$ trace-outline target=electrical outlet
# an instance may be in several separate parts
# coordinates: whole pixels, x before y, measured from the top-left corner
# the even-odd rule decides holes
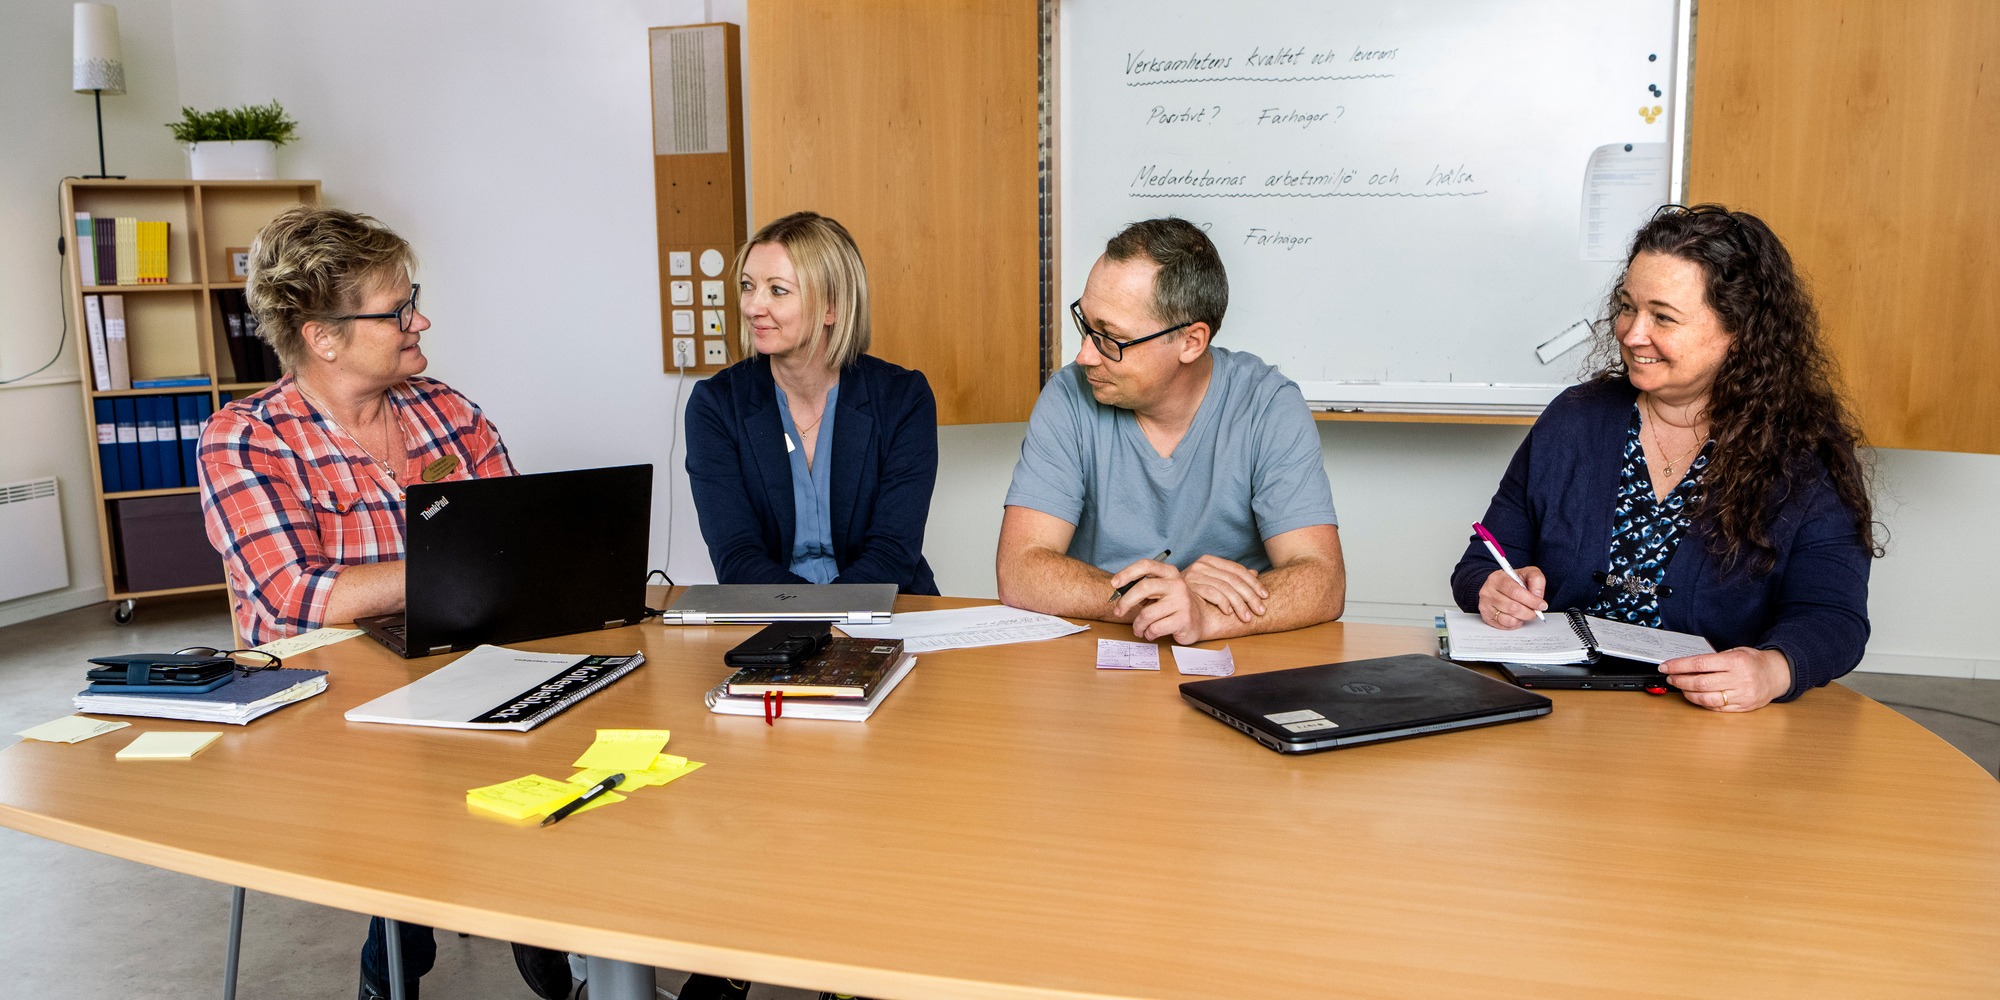
[[[673,351],[673,366],[678,369],[695,367],[695,342],[693,337],[677,337],[672,339]]]
[[[711,365],[726,365],[728,361],[725,342],[721,340],[704,340],[704,363]]]
[[[691,251],[669,251],[669,274],[675,276],[689,276],[692,272]]]

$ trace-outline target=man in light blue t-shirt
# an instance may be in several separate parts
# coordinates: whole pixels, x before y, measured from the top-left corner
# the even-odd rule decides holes
[[[1217,250],[1202,232],[1182,219],[1137,222],[1110,240],[1070,313],[1084,341],[1075,360],[1046,385],[1034,409],[1006,501],[997,562],[1000,598],[1011,606],[1053,614],[1129,622],[1143,640],[1169,636],[1181,643],[1294,628],[1336,619],[1343,611],[1345,580],[1336,516],[1313,422],[1298,386],[1253,356],[1210,346],[1227,306],[1227,280]]]

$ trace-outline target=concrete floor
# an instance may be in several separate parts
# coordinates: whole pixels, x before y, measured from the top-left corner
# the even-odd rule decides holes
[[[0,997],[207,998],[219,996],[229,892],[220,885],[0,829],[0,977]],[[8,734],[66,714],[86,658],[112,651],[170,650],[190,645],[223,645],[231,636],[220,600],[205,598],[142,605],[132,626],[113,626],[106,604],[0,629],[0,734]],[[365,916],[254,892],[248,902],[240,995],[249,1000],[353,996]],[[1842,682],[1907,714],[1994,772],[2000,768],[2000,681],[1857,673]],[[440,932],[437,968],[423,981],[426,999],[532,997],[519,979],[505,943]],[[758,1000],[811,1000],[809,992],[760,986],[751,995]],[[677,989],[683,974],[662,971],[659,982]],[[17,742],[11,735],[0,735],[0,744]]]

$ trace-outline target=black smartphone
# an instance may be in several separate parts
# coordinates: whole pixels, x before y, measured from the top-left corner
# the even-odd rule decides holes
[[[830,624],[825,622],[784,622],[769,625],[725,654],[724,661],[728,666],[762,668],[795,666],[826,648],[831,641]]]

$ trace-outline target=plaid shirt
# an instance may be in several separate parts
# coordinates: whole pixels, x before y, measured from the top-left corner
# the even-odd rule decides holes
[[[307,401],[289,376],[269,388],[224,406],[205,424],[198,451],[203,510],[209,539],[223,556],[242,640],[252,645],[321,627],[334,582],[346,566],[402,559],[405,548],[405,510],[402,487],[354,439]],[[424,468],[440,458],[456,458],[457,464],[441,481],[516,475],[498,431],[468,399],[434,379],[414,377],[388,390],[407,451],[401,474],[402,483],[422,482]]]

